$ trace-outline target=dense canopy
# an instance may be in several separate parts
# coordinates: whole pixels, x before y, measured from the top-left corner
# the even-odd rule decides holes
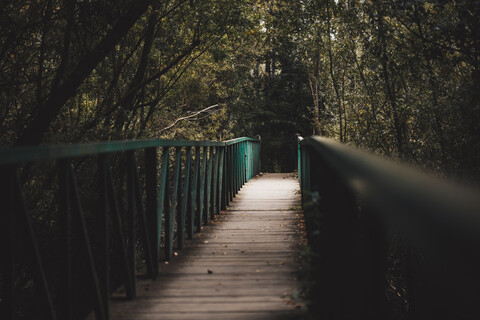
[[[262,136],[263,168],[268,171],[290,171],[295,165],[295,132],[302,135],[319,134],[446,173],[461,176],[479,176],[480,144],[480,1],[464,0],[288,0],[253,1],[249,0],[6,0],[0,4],[0,143],[4,146],[142,138],[223,139],[243,135]]]

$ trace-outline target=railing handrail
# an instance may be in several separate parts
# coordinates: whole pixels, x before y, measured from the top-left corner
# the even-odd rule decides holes
[[[260,140],[256,138],[246,137],[241,137],[237,138],[224,141],[222,142],[226,145],[230,145],[241,142],[245,141],[260,142]]]
[[[477,271],[480,267],[480,197],[476,191],[435,178],[408,166],[323,137],[313,136],[298,140],[299,162],[299,180],[302,190],[302,204],[304,208],[308,239],[319,258],[316,267],[319,275],[317,293],[319,297],[328,296],[326,300],[318,301],[322,310],[344,305],[336,319],[354,318],[352,314],[345,315],[345,310],[354,309],[359,310],[356,318],[385,319],[387,279],[400,279],[395,294],[402,298],[408,297],[408,305],[414,319],[452,318],[464,318],[469,315],[468,319],[477,319],[480,313],[476,307],[480,298]],[[370,292],[363,300],[358,298],[363,292]],[[341,294],[348,290],[351,300]]]
[[[7,165],[17,163],[32,162],[68,158],[75,158],[84,156],[95,155],[156,147],[221,147],[247,141],[259,142],[258,139],[247,137],[241,137],[221,142],[219,141],[204,141],[182,140],[151,139],[139,140],[124,140],[104,142],[100,142],[76,144],[67,144],[17,147],[0,149],[0,165]]]
[[[312,146],[341,177],[346,184],[355,192],[363,192],[366,187],[370,188],[369,193],[382,198],[381,203],[377,203],[383,213],[393,215],[398,213],[407,214],[414,219],[429,213],[435,213],[429,218],[436,219],[450,228],[454,222],[462,233],[467,230],[476,237],[480,245],[480,197],[471,190],[447,184],[446,182],[423,173],[418,170],[406,166],[380,157],[324,137],[313,136],[305,138],[299,143],[303,146]]]

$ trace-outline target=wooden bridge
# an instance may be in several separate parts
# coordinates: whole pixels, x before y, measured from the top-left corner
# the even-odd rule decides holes
[[[294,174],[260,174],[260,139],[242,138],[222,142],[158,140],[126,141],[60,146],[29,147],[0,150],[0,203],[0,319],[7,319],[278,319],[298,319],[305,315],[306,303],[298,298],[300,283],[296,280],[302,266],[299,255],[307,240],[310,248],[310,274],[316,280],[309,284],[310,315],[319,319],[389,319],[394,309],[415,319],[480,319],[480,281],[477,273],[480,267],[480,198],[476,192],[445,184],[404,167],[321,137],[298,139],[298,183]]]
[[[304,234],[303,217],[300,211],[300,199],[298,182],[293,174],[266,174],[252,179],[242,188],[226,210],[207,226],[168,264],[161,263],[159,276],[155,281],[145,280],[137,282],[137,297],[134,301],[126,302],[122,299],[114,300],[110,306],[111,319],[294,319],[306,311],[303,301],[292,299],[298,294],[300,285],[296,279],[300,270],[299,252],[304,244]]]
[[[304,244],[299,185],[294,175],[258,175],[260,168],[260,141],[252,138],[240,138],[224,142],[151,140],[112,142],[65,146],[28,147],[2,151],[0,164],[2,169],[2,199],[7,205],[1,216],[2,236],[1,293],[0,310],[5,319],[30,318],[41,314],[44,319],[75,319],[85,317],[90,307],[95,310],[90,316],[99,319],[144,319],[219,318],[277,319],[305,313],[305,303],[291,298],[298,296],[299,284],[295,279],[300,267],[298,259],[301,248]],[[55,204],[43,217],[29,198],[43,193]],[[36,164],[41,162],[44,176],[49,176],[49,184],[38,183],[42,190],[28,189],[44,177],[35,177]],[[21,290],[16,283],[23,280],[34,284],[32,288]],[[18,247],[28,252],[29,260],[17,253]],[[22,296],[22,290],[35,296],[30,301]],[[53,178],[56,189],[47,190]],[[38,225],[47,220],[51,222],[39,229]],[[31,266],[33,271],[22,266]]]

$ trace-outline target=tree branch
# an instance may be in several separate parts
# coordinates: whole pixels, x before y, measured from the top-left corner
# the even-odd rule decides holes
[[[160,133],[164,132],[172,128],[178,124],[180,122],[195,117],[200,114],[204,112],[206,112],[214,108],[219,107],[219,106],[220,105],[216,104],[203,109],[198,111],[188,116],[181,117],[177,119],[170,125],[160,130]]]

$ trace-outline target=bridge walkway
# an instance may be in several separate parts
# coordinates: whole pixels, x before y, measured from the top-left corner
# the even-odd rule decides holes
[[[224,320],[257,319],[297,319],[306,312],[305,302],[295,298],[301,285],[296,279],[302,264],[298,256],[305,240],[304,235],[303,217],[300,211],[300,196],[298,182],[293,174],[266,174],[249,180],[230,204],[227,211],[223,212],[188,243],[186,248],[177,254],[170,263],[161,265],[158,280],[137,280],[137,299],[130,301],[114,298],[110,305],[110,315],[112,319],[166,319],[220,319]]]

